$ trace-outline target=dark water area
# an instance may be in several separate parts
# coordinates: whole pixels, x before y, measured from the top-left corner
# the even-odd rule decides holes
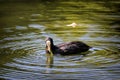
[[[58,79],[68,79],[91,80],[119,80],[120,78],[120,21],[120,0],[97,0],[99,1],[91,0],[53,0],[37,0],[33,1],[23,0],[9,0],[3,1],[5,0],[0,0],[0,79],[3,80],[40,80],[53,79],[51,80]],[[70,55],[66,56],[56,55],[54,57],[54,64],[50,68],[46,62],[45,43],[45,38],[49,36],[53,38],[55,44],[72,41],[82,41],[87,44],[93,47],[88,51],[82,54],[88,54],[84,56],[79,54],[75,55]],[[78,24],[74,27],[67,25],[73,23]]]

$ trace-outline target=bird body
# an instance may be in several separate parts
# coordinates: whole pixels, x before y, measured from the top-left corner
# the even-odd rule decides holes
[[[47,53],[58,54],[64,55],[75,54],[87,51],[89,50],[90,46],[89,46],[86,44],[80,41],[74,41],[65,43],[57,44],[59,45],[54,45],[53,40],[53,39],[49,37],[47,38],[46,39],[46,51]]]

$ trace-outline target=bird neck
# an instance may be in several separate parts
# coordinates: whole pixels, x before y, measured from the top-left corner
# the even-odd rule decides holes
[[[54,53],[55,46],[54,46],[53,42],[52,42],[49,48],[50,48],[49,51],[49,52],[51,55],[51,57]]]

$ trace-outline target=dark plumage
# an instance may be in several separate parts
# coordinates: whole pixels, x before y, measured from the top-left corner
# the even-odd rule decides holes
[[[46,51],[47,53],[51,53],[52,52],[54,54],[69,55],[67,54],[75,54],[83,52],[88,51],[90,47],[84,43],[79,41],[76,41],[64,43],[56,45],[54,45],[53,40],[52,38],[48,37],[46,39]]]

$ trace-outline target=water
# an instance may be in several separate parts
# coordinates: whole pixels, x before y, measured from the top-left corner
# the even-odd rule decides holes
[[[72,1],[73,0],[68,1],[64,0],[56,1],[34,1],[36,2],[28,1],[30,2],[25,1],[21,2],[22,1],[12,1],[8,0],[8,2],[1,0],[0,3],[0,32],[0,79],[7,80],[38,80],[43,79],[41,80],[52,79],[69,79],[92,80],[120,80],[120,56],[119,52],[120,48],[120,34],[119,32],[120,28],[119,23],[120,19],[119,12],[119,5],[120,1],[87,1],[89,2],[83,1],[76,1],[78,0]],[[85,51],[86,56],[79,55],[71,55],[67,56],[55,55],[54,58],[54,63],[51,68],[46,62],[45,45],[45,38],[49,36],[53,38],[55,45],[64,42],[73,41],[77,40],[82,41],[89,45],[93,47],[93,48],[86,52]],[[74,22],[78,25],[74,28],[66,25],[73,23]]]

